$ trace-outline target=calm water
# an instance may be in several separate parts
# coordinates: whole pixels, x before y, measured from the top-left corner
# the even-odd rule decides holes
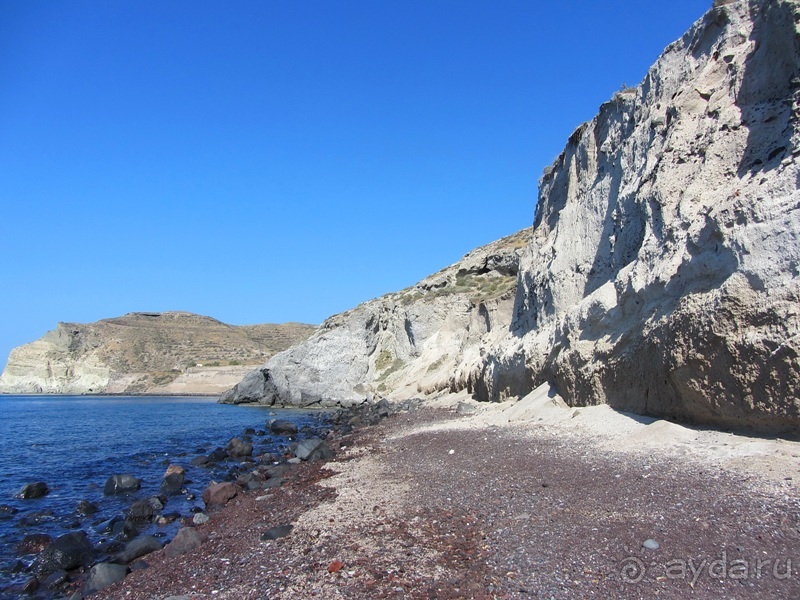
[[[7,571],[18,559],[14,548],[20,539],[29,533],[48,533],[54,537],[76,528],[84,529],[95,542],[103,537],[93,529],[97,523],[124,512],[134,500],[157,496],[166,466],[172,462],[187,468],[187,490],[198,497],[195,501],[182,496],[170,499],[163,511],[190,514],[192,507],[202,507],[201,494],[211,479],[222,480],[229,476],[238,464],[226,461],[211,469],[189,466],[191,459],[226,445],[232,437],[240,436],[246,427],[264,431],[267,420],[277,418],[293,420],[309,436],[325,425],[323,413],[215,404],[215,399],[192,397],[142,397],[0,396],[0,503],[20,510],[10,518],[0,519],[0,590],[14,579]],[[129,497],[104,497],[102,488],[109,475],[129,473],[142,480],[142,489]],[[253,436],[254,454],[281,453],[290,442],[286,437]],[[50,495],[38,500],[18,500],[13,497],[24,484],[32,481],[46,481],[51,489]],[[102,512],[90,517],[78,517],[74,508],[83,498],[97,504]],[[150,533],[163,533],[167,538],[174,533],[176,526],[160,532],[153,526]]]

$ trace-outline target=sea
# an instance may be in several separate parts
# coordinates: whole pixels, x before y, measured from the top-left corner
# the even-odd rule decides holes
[[[253,429],[254,456],[271,455],[278,461],[294,440],[319,434],[327,430],[329,413],[253,406],[222,405],[208,397],[36,396],[0,395],[0,598],[15,597],[11,591],[31,576],[23,570],[35,557],[18,555],[17,545],[26,535],[44,533],[55,537],[81,528],[95,544],[108,542],[109,534],[102,532],[102,524],[115,517],[122,517],[133,501],[158,496],[166,467],[175,463],[186,468],[186,493],[169,498],[163,512],[189,516],[203,508],[202,493],[211,481],[231,480],[242,467],[237,462],[223,461],[209,468],[189,465],[192,459],[226,446],[232,437],[241,437],[246,430]],[[106,479],[115,474],[130,474],[141,480],[141,490],[120,496],[105,496],[103,490]],[[295,438],[269,434],[268,420],[281,418],[293,421],[301,432]],[[14,497],[26,483],[45,481],[51,490],[41,499],[22,500]],[[167,526],[150,525],[143,532],[170,539],[181,525],[179,520]],[[95,504],[99,510],[92,516],[80,516],[75,509],[82,499]]]

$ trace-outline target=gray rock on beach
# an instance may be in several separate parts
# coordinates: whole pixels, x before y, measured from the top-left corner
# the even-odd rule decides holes
[[[108,587],[124,579],[127,575],[129,571],[128,567],[125,565],[110,563],[99,563],[90,570],[87,580],[84,586],[84,594],[89,595]]]
[[[198,530],[193,527],[184,527],[178,531],[175,537],[164,549],[165,555],[170,558],[185,554],[195,549],[200,547],[205,540],[205,536],[201,534]]]
[[[296,457],[309,462],[313,462],[317,460],[332,458],[334,455],[333,451],[325,441],[318,438],[310,438],[300,442],[297,446],[295,453]]]
[[[141,557],[161,549],[162,545],[159,539],[151,535],[145,535],[131,541],[125,546],[124,550],[113,557],[114,562],[127,564]]]

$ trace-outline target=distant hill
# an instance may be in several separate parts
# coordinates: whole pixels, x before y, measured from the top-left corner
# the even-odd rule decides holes
[[[212,318],[185,312],[168,312],[158,313],[136,312],[88,324],[62,323],[38,340],[12,350],[5,370],[0,378],[0,393],[54,393],[77,394],[128,393],[157,394],[216,394],[240,380],[242,375],[279,352],[308,337],[317,327],[298,323],[232,326]]]

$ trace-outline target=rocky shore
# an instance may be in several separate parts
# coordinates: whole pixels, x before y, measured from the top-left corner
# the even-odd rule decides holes
[[[304,462],[287,471],[282,485],[268,490],[240,491],[203,524],[189,524],[199,545],[177,556],[162,549],[143,557],[149,568],[132,572],[126,579],[90,597],[104,599],[176,600],[210,598],[650,598],[687,598],[792,598],[800,596],[800,497],[795,486],[800,476],[800,443],[695,429],[596,407],[574,410],[544,387],[519,402],[480,406],[455,395],[413,410],[382,407],[391,417],[372,427],[343,428],[326,440],[336,455],[328,461]]]
[[[66,508],[63,501],[47,502],[50,496],[58,497],[66,492],[61,481],[31,481],[17,490],[12,504],[0,504],[0,517],[4,522],[0,598],[6,600],[27,597],[42,599],[84,597],[127,577],[129,572],[148,567],[141,557],[162,549],[167,556],[174,557],[193,549],[200,541],[193,526],[208,522],[209,515],[246,490],[262,491],[282,486],[286,472],[295,464],[318,461],[332,456],[332,450],[324,439],[332,430],[341,433],[349,432],[351,416],[329,412],[260,412],[268,419],[255,427],[249,427],[220,447],[197,448],[192,452],[176,452],[172,463],[162,457],[163,474],[154,481],[145,455],[140,463],[127,461],[128,466],[139,464],[143,471],[111,473],[90,498],[75,501],[74,509]]]

